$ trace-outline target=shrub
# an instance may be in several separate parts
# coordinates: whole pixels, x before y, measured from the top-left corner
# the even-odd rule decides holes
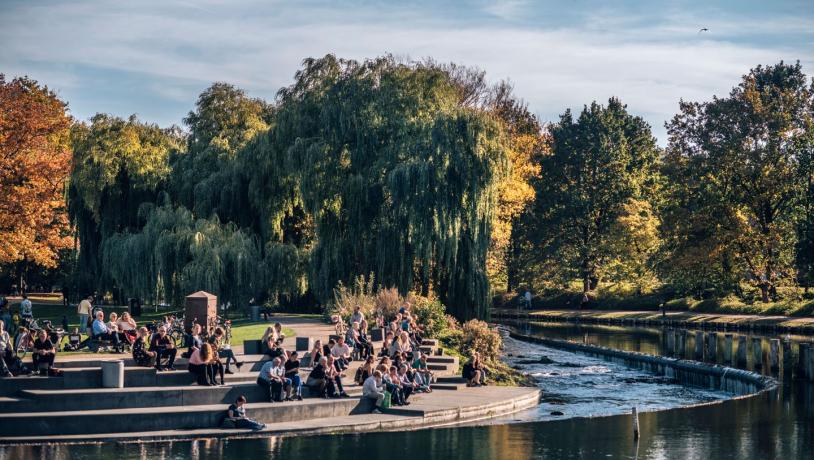
[[[327,319],[334,315],[340,316],[343,320],[348,321],[353,312],[354,308],[358,305],[369,322],[373,318],[376,307],[376,299],[374,296],[374,280],[372,274],[367,281],[363,276],[357,277],[351,287],[346,286],[340,281],[334,291],[334,299],[331,305],[326,308],[325,313]]]
[[[473,350],[479,352],[484,360],[491,363],[497,361],[502,345],[502,338],[496,329],[491,329],[487,323],[479,320],[473,319],[463,324],[462,329],[462,334],[461,351],[466,355],[470,354]]]
[[[418,323],[424,328],[425,334],[429,337],[439,337],[441,333],[447,326],[447,321],[445,317],[445,307],[439,300],[421,296],[417,296],[414,300],[412,308],[412,312],[417,318]]]
[[[379,289],[375,297],[375,314],[382,314],[387,321],[394,319],[405,300],[394,286],[390,288]]]

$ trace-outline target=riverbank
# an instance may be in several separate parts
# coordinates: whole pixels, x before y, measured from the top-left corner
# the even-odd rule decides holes
[[[814,334],[814,317],[798,317],[728,314],[698,313],[686,311],[669,311],[664,314],[654,311],[600,310],[559,310],[551,309],[525,310],[514,308],[502,308],[491,310],[492,319],[515,319],[531,321],[572,321],[600,324],[636,325],[678,327],[724,330],[740,330],[785,333]]]

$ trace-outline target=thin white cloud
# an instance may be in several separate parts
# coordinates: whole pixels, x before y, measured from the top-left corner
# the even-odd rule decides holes
[[[702,100],[727,93],[752,66],[800,59],[810,74],[814,72],[814,53],[810,47],[792,43],[761,45],[736,40],[751,27],[761,33],[789,33],[814,29],[812,18],[768,18],[763,22],[728,23],[721,19],[703,24],[717,35],[698,36],[696,19],[680,13],[652,24],[602,11],[587,25],[543,29],[504,22],[474,23],[435,16],[420,21],[421,13],[376,9],[344,11],[339,6],[297,10],[279,2],[255,3],[256,10],[235,10],[216,2],[179,4],[169,7],[164,3],[135,2],[123,10],[95,2],[27,7],[0,21],[0,41],[11,45],[0,47],[0,63],[18,73],[29,67],[42,73],[31,75],[51,85],[62,85],[73,94],[80,94],[81,81],[70,77],[69,67],[88,66],[138,74],[149,82],[143,87],[172,101],[188,100],[191,108],[198,91],[213,81],[227,81],[247,89],[255,95],[271,98],[281,86],[288,85],[304,57],[333,53],[347,58],[362,59],[388,53],[474,65],[486,70],[491,79],[511,78],[518,94],[545,119],[552,120],[567,107],[578,109],[585,103],[619,95],[634,113],[645,115],[662,143],[667,140],[662,125],[676,111],[678,99]],[[485,6],[495,15],[512,18],[531,7],[523,2],[508,1]],[[153,114],[141,111],[144,117],[165,124],[179,122],[184,113],[166,114],[158,106]],[[729,36],[732,40],[718,40],[717,36]]]

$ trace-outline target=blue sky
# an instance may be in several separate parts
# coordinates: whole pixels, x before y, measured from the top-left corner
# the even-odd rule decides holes
[[[345,58],[362,59],[389,53],[409,59],[433,58],[482,68],[491,80],[510,79],[516,92],[543,121],[553,121],[567,108],[580,109],[584,104],[616,95],[650,123],[662,146],[666,141],[663,123],[676,112],[679,99],[704,100],[727,93],[755,65],[800,60],[809,75],[814,75],[814,3],[810,1],[598,1],[594,0],[550,1],[503,0],[479,1],[286,1],[146,0],[124,1],[88,0],[0,0],[0,71],[8,76],[29,75],[56,90],[80,120],[102,111],[125,117],[132,113],[163,126],[177,124],[192,107],[198,94],[214,81],[227,81],[247,90],[251,96],[273,99],[277,89],[290,83],[303,58],[333,53]],[[704,26],[709,32],[697,33]]]

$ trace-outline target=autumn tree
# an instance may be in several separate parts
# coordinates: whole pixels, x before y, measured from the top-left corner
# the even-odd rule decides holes
[[[618,99],[612,98],[605,107],[595,103],[585,107],[576,120],[569,110],[562,115],[559,122],[551,127],[551,152],[541,157],[541,174],[536,183],[536,199],[525,226],[533,250],[529,252],[530,262],[541,265],[564,280],[575,278],[581,279],[584,293],[594,290],[612,266],[619,272],[621,263],[643,263],[654,250],[653,229],[656,224],[649,201],[658,184],[658,148],[646,122],[639,117],[631,115]],[[626,271],[632,274],[643,273],[643,267]]]
[[[72,245],[64,199],[64,189],[70,162],[69,130],[72,121],[67,112],[67,104],[60,100],[53,91],[26,77],[6,81],[0,73],[0,243],[0,264],[20,262],[37,264],[44,267],[55,267],[58,261],[58,252]]]
[[[777,285],[794,283],[793,268],[796,238],[795,225],[800,208],[798,204],[804,182],[801,178],[801,158],[809,147],[814,105],[811,87],[799,64],[789,65],[782,62],[774,66],[756,66],[726,98],[717,98],[705,103],[681,102],[681,111],[667,126],[670,137],[669,154],[675,167],[671,180],[678,188],[678,194],[686,196],[689,203],[704,204],[696,209],[689,208],[696,218],[709,220],[708,225],[696,225],[696,230],[688,234],[677,234],[677,239],[688,238],[706,242],[730,273],[747,275],[744,279],[759,288],[764,303],[777,298]],[[682,184],[693,186],[691,190],[683,190]]]

